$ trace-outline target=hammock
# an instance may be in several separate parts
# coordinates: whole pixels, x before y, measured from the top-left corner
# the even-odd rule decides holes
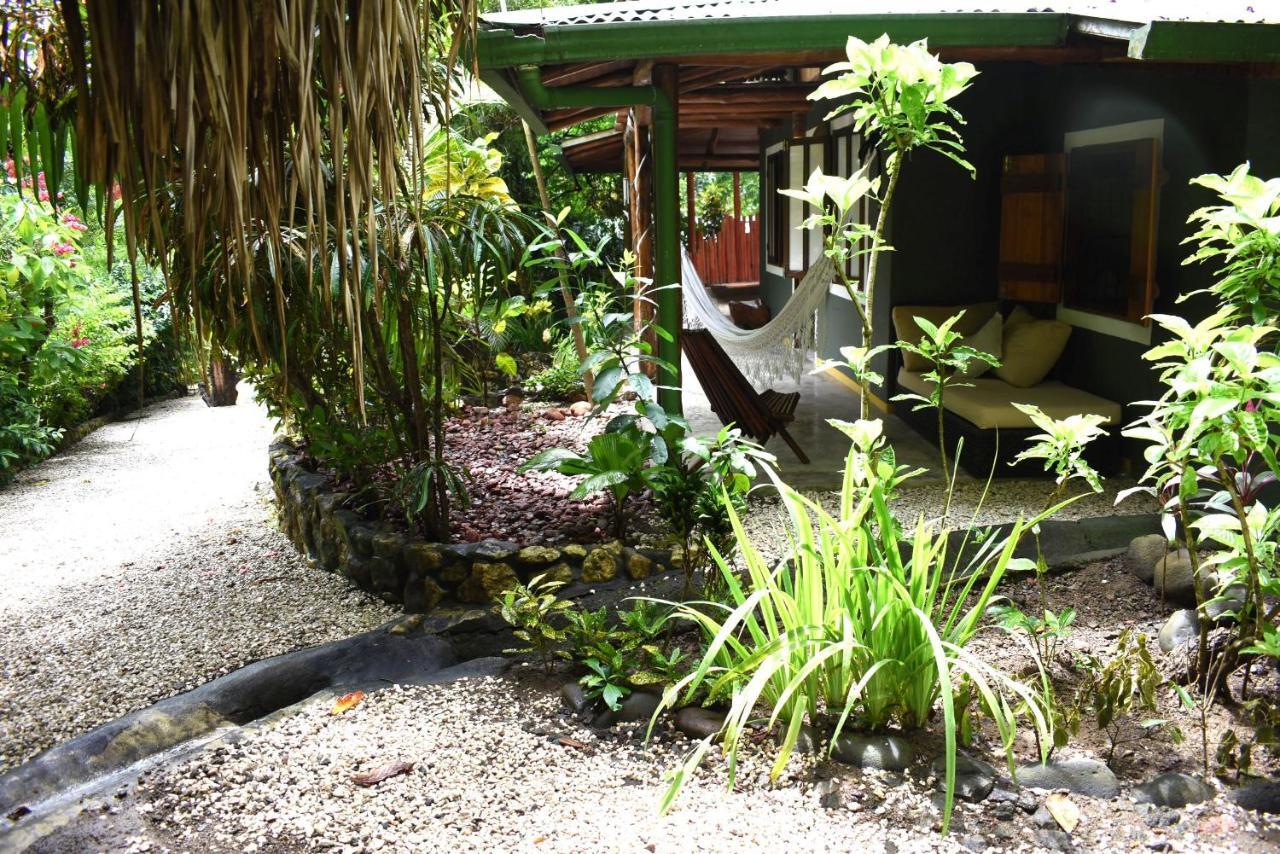
[[[825,254],[809,269],[781,310],[763,327],[749,331],[737,326],[725,316],[708,292],[694,266],[688,251],[682,248],[682,270],[685,326],[706,329],[718,342],[742,373],[756,386],[766,386],[778,380],[789,377],[799,384],[805,372],[809,352],[824,344],[826,331],[825,312],[819,313],[816,324],[814,314],[824,304],[830,283],[835,280],[835,269]]]

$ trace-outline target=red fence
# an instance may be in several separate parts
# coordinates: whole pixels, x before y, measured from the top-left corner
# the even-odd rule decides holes
[[[739,219],[725,217],[718,235],[708,238],[698,238],[689,250],[695,267],[704,284],[718,284],[738,282],[758,282],[760,277],[759,269],[760,257],[760,229],[756,216]]]

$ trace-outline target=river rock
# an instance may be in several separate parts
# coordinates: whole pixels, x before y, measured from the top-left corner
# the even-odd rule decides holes
[[[653,561],[647,556],[638,552],[630,552],[626,558],[626,571],[628,576],[633,580],[642,580],[648,577],[653,571]]]
[[[1193,607],[1196,603],[1196,591],[1194,574],[1189,554],[1186,549],[1180,549],[1167,555],[1156,562],[1153,575],[1153,584],[1156,590],[1171,602]]]
[[[1215,597],[1205,604],[1206,615],[1215,623],[1224,622],[1235,622],[1235,617],[1231,615],[1238,614],[1245,604],[1247,593],[1244,584],[1232,584],[1224,589],[1220,587],[1215,592]]]
[[[1198,630],[1198,619],[1195,609],[1183,609],[1173,613],[1161,628],[1158,635],[1158,644],[1161,650],[1168,653],[1197,636]]]
[[[564,683],[561,689],[560,694],[562,701],[567,708],[575,714],[583,711],[589,703],[585,690],[580,683],[575,680]]]
[[[510,564],[503,562],[485,562],[481,561],[472,564],[470,573],[459,589],[459,597],[462,601],[475,604],[485,604],[490,603],[499,596],[519,583],[519,579]]]
[[[699,740],[712,736],[719,732],[725,721],[725,712],[717,710],[692,706],[688,706],[678,710],[674,716],[674,725],[677,730],[692,739]]]
[[[1119,791],[1118,781],[1110,769],[1102,762],[1086,758],[1074,758],[1041,765],[1020,765],[1017,770],[1017,780],[1022,786],[1053,790],[1063,789],[1086,796],[1107,799],[1114,797]]]
[[[521,563],[533,566],[539,566],[553,563],[560,558],[559,550],[551,547],[535,545],[522,548],[517,554],[516,559]]]
[[[1230,799],[1244,809],[1270,814],[1280,814],[1280,782],[1274,781],[1258,781],[1231,792]]]
[[[1161,534],[1149,534],[1136,537],[1129,544],[1125,559],[1126,567],[1130,573],[1145,583],[1152,583],[1156,563],[1167,555],[1169,548],[1168,540]]]
[[[600,728],[608,727],[618,723],[637,722],[643,722],[647,724],[660,704],[661,698],[657,695],[642,691],[633,691],[621,701],[618,710],[606,709],[593,721],[593,726]]]
[[[1149,803],[1159,807],[1180,808],[1207,800],[1214,796],[1214,790],[1197,778],[1181,773],[1172,772],[1160,775],[1136,789],[1135,798],[1136,803]]]
[[[996,777],[995,769],[991,764],[958,751],[956,758],[955,795],[959,798],[972,803],[979,802],[987,798],[993,791]],[[934,760],[931,767],[933,773],[937,780],[936,789],[945,790],[946,782],[946,757],[942,756]]]
[[[863,768],[871,768],[890,771],[902,771],[911,765],[915,758],[914,748],[906,739],[895,735],[885,735],[850,733],[843,733],[835,739],[832,752],[833,757],[848,764]]]
[[[443,564],[443,555],[436,547],[430,544],[421,542],[413,542],[406,545],[402,551],[404,563],[410,572],[425,575],[432,573],[440,568]]]

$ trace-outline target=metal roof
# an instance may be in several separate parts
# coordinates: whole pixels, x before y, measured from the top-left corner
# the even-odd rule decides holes
[[[622,0],[615,2],[521,10],[483,15],[481,21],[493,27],[511,29],[647,22],[774,17],[804,17],[833,15],[998,14],[1062,14],[1137,24],[1165,21],[1262,24],[1280,22],[1280,3],[1275,0],[1208,2],[1201,0],[1063,0],[1048,5],[1018,0],[983,0],[974,3],[961,0]]]

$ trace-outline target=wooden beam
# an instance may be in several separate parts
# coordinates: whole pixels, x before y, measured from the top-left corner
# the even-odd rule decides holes
[[[695,176],[693,171],[686,171],[685,175],[687,208],[686,222],[689,246],[690,252],[696,247],[697,236]]]
[[[558,70],[544,72],[543,81],[547,86],[563,86],[580,84],[590,81],[594,83],[600,78],[621,71],[625,71],[626,77],[630,78],[632,62],[623,60],[609,62],[591,63],[582,65],[566,66]]]
[[[706,156],[714,156],[716,153],[716,147],[719,137],[720,129],[718,126],[712,129],[706,149]]]

